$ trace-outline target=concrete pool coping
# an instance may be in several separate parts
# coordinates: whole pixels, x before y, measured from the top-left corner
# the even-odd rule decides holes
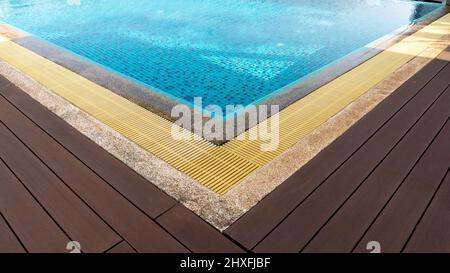
[[[395,89],[398,80],[398,86],[408,78],[445,48],[441,43],[440,47],[426,49],[413,60],[402,65],[400,70],[386,80],[370,89],[339,113],[318,127],[273,161],[254,172],[246,179],[230,191],[223,195],[218,195],[203,187],[192,179],[177,171],[168,164],[159,159],[76,107],[54,94],[49,90],[4,62],[1,66],[1,72],[16,84],[83,133],[165,191],[176,198],[219,229],[225,228],[255,204],[290,175],[292,169],[296,170],[316,154],[386,96]],[[448,36],[441,42],[448,43]]]
[[[152,87],[130,78],[125,75],[94,62],[72,52],[27,33],[13,26],[0,22],[0,34],[9,38],[16,43],[72,71],[109,90],[170,121],[176,121],[171,115],[172,109],[177,105],[185,103],[189,106],[192,102],[178,101],[172,98],[164,91],[159,91]],[[281,111],[311,93],[380,53],[387,48],[395,44],[405,37],[414,33],[447,13],[448,9],[444,7],[430,13],[411,25],[404,26],[364,47],[349,54],[319,70],[255,102],[255,106],[264,105],[277,105]],[[235,118],[231,118],[224,121],[224,128],[231,124],[234,128],[234,135],[240,135],[252,127],[247,121],[244,127],[237,127]],[[214,145],[222,145],[231,139],[225,140],[211,140]],[[210,119],[205,117],[202,122],[207,123]],[[193,117],[194,111],[191,107]]]

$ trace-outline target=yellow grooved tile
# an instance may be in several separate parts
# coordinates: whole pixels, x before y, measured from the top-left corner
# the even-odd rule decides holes
[[[10,41],[0,42],[0,58],[21,70],[57,94],[138,144],[145,149],[159,157],[220,195],[225,193],[260,167],[266,164],[285,151],[367,91],[410,60],[421,53],[430,45],[434,43],[450,32],[450,15],[447,15],[410,36],[345,74],[286,108],[279,114],[280,124],[280,144],[277,150],[269,152],[261,151],[260,146],[264,141],[248,141],[249,134],[258,130],[259,125],[243,134],[246,140],[233,140],[222,146],[216,146],[190,133],[194,139],[187,141],[177,141],[171,137],[172,123],[69,70],[62,67]]]
[[[367,85],[372,86],[376,82],[380,81],[385,76],[381,77],[376,77],[376,74],[369,78],[369,85],[366,81],[352,87],[350,92],[342,92],[342,90],[348,90],[341,86],[338,92],[334,92],[330,99],[323,100],[321,94],[317,94],[316,98],[308,102],[313,105],[310,107],[304,107],[297,105],[293,105],[298,111],[290,114],[288,118],[283,119],[281,131],[282,143],[289,146],[296,142],[301,136],[297,137],[291,141],[287,141],[292,135],[302,130],[303,127],[313,120],[322,123],[328,119],[330,115],[322,115],[325,113],[330,113],[332,108],[336,108],[336,114],[341,109],[340,105],[347,105],[349,100],[353,101],[355,99],[365,92]],[[229,143],[230,147],[234,152],[237,149],[241,150],[237,154],[251,160],[255,160],[255,157],[259,157],[254,152],[255,146],[259,146],[261,144],[260,140],[255,142],[247,142],[246,145],[236,145],[232,142]],[[290,126],[292,117],[297,124],[299,115],[310,118],[304,119],[301,125],[296,127]],[[308,113],[315,113],[315,115],[309,116]],[[348,96],[343,96],[346,94],[338,94],[340,93],[348,93]],[[397,67],[398,64],[394,62],[394,67]],[[331,92],[334,90],[326,90],[326,92]],[[299,101],[298,104],[304,103],[305,102]],[[335,97],[339,98],[337,101]],[[320,89],[315,92],[321,91]],[[338,105],[339,103],[339,107],[335,107]],[[298,113],[302,111],[304,113]]]

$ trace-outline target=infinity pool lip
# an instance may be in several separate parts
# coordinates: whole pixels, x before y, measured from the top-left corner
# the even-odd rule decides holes
[[[14,42],[56,63],[61,65],[137,104],[149,110],[170,121],[176,120],[171,116],[171,111],[176,105],[183,104],[188,106],[194,111],[193,103],[175,97],[168,93],[143,83],[77,54],[60,47],[8,24],[0,22],[0,24],[22,35],[16,35],[10,39]],[[340,76],[375,56],[407,35],[412,34],[420,28],[430,23],[445,14],[444,9],[439,8],[416,21],[413,25],[404,26],[393,32],[373,42],[368,46],[361,48],[310,74],[285,87],[273,92],[267,96],[254,102],[254,106],[265,105],[276,105],[282,110]],[[224,118],[224,128],[231,124],[235,129],[237,136],[250,129],[247,125],[239,129],[235,124],[235,114],[230,114]],[[217,145],[221,145],[229,141],[212,141]],[[210,118],[205,118],[203,122],[207,122]]]

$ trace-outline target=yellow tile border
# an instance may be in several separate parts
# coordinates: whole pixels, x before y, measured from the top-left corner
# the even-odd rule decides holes
[[[431,45],[450,32],[450,15],[446,15],[396,44],[364,63],[288,107],[280,113],[280,147],[274,152],[264,152],[260,150],[261,141],[239,140],[235,139],[222,146],[217,146],[198,137],[194,138],[190,141],[176,141],[171,136],[172,123],[108,90],[65,68],[54,63],[11,41],[4,39],[0,43],[0,58],[28,75],[52,91],[136,143],[146,150],[157,156],[218,194],[223,194],[245,179],[254,171],[263,166],[287,150],[304,137],[343,109],[348,105],[406,63],[418,55]],[[250,130],[258,130],[257,126]]]

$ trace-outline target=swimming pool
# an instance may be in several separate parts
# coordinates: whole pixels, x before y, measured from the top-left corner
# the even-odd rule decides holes
[[[164,0],[65,0],[18,0],[14,1],[0,1],[0,20],[129,77],[137,82],[180,102],[192,103],[195,97],[202,97],[204,105],[216,104],[222,107],[239,104],[247,105],[267,99],[290,85],[381,37],[438,9],[441,5],[419,2],[383,0],[342,0],[338,1],[322,0]]]

